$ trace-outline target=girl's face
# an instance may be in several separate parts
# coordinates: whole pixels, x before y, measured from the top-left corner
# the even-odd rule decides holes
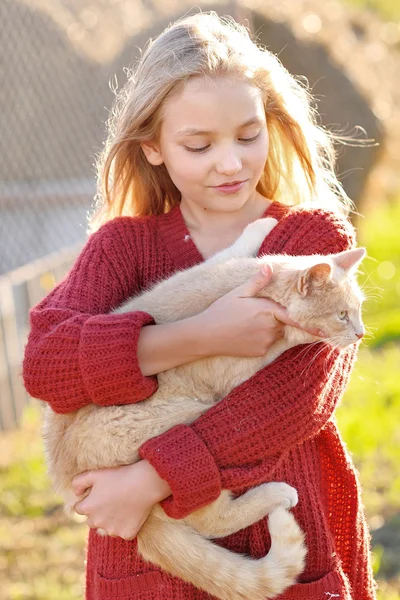
[[[268,153],[269,142],[264,108],[260,90],[247,83],[237,79],[221,77],[214,79],[205,76],[190,79],[180,94],[167,100],[163,108],[163,118],[158,142],[142,144],[142,148],[151,164],[159,165],[164,163],[172,180],[181,193],[182,203],[217,212],[232,212],[240,209],[255,197],[255,189],[262,174]]]

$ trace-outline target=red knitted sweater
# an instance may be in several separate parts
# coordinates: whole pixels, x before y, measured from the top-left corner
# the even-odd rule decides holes
[[[297,347],[286,352],[273,363],[236,388],[224,399],[189,426],[179,425],[144,444],[141,453],[169,483],[173,495],[163,502],[164,511],[177,519],[216,499],[222,487],[241,493],[249,487],[271,480],[284,481],[298,489],[300,501],[294,512],[307,537],[308,553],[306,568],[298,583],[280,597],[284,600],[303,598],[310,600],[372,600],[375,596],[369,558],[369,536],[365,522],[355,470],[338,432],[333,415],[347,382],[355,354],[355,348],[331,354],[317,346],[307,350]],[[23,372],[26,388],[32,396],[49,402],[55,411],[66,414],[92,402],[105,406],[138,402],[150,396],[157,388],[157,377],[144,377],[139,370],[136,354],[138,334],[142,326],[154,322],[147,313],[107,314],[111,309],[156,281],[202,261],[202,257],[188,234],[180,209],[176,207],[166,215],[144,218],[123,217],[112,220],[91,236],[67,278],[31,311],[31,331],[25,353]],[[87,600],[204,600],[210,596],[146,563],[138,556],[136,542],[100,536],[90,531],[87,560]],[[274,202],[265,213],[280,221],[263,243],[260,253],[314,254],[338,252],[354,245],[354,233],[349,223],[326,211],[293,209]],[[268,552],[270,544],[267,523],[266,519],[217,542],[233,551],[260,558]]]

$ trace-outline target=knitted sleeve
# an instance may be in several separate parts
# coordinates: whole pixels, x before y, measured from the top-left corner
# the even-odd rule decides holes
[[[246,478],[253,465],[262,460],[271,462],[271,468],[283,452],[318,434],[330,418],[345,388],[355,355],[355,348],[340,352],[319,344],[310,347],[298,346],[289,350],[272,363],[239,386],[190,425],[179,425],[145,443],[140,450],[141,457],[147,459],[171,487],[172,495],[163,502],[164,511],[172,517],[180,518],[216,499],[222,488],[234,489],[238,480],[246,487]],[[286,252],[294,254],[327,254],[349,249],[354,243],[354,234],[351,227],[345,222],[321,213],[305,213],[296,217],[297,225],[285,247]]]
[[[127,241],[127,219],[120,218],[108,223],[91,236],[66,279],[62,282],[30,312],[30,322],[31,328],[23,359],[23,377],[26,389],[31,396],[49,402],[54,411],[64,413],[76,410],[90,403],[96,403],[103,406],[132,403],[149,397],[157,389],[157,379],[153,377],[144,377],[140,371],[136,355],[138,338],[141,327],[154,322],[151,316],[143,312],[119,314],[107,314],[111,309],[139,291],[135,260],[138,250],[132,241]]]

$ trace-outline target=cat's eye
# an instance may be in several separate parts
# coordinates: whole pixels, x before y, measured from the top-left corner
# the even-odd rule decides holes
[[[338,314],[339,319],[342,320],[346,320],[348,317],[348,311],[340,311]]]

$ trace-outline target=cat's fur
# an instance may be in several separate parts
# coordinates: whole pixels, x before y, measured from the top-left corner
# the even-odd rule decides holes
[[[302,533],[291,513],[286,510],[297,503],[297,492],[285,483],[271,482],[258,486],[236,499],[225,489],[216,501],[181,520],[168,518],[159,505],[155,506],[137,537],[139,552],[145,559],[223,600],[264,600],[278,595],[295,582],[304,567],[305,550]],[[151,314],[157,323],[176,321],[203,311],[213,302],[257,273],[264,262],[273,266],[273,280],[257,295],[269,297],[287,307],[289,315],[303,325],[318,327],[328,333],[330,345],[342,348],[357,341],[363,332],[360,314],[361,295],[352,274],[364,254],[363,248],[334,255],[302,257],[281,256],[249,257],[256,254],[263,239],[276,224],[275,219],[261,219],[248,226],[236,243],[202,264],[176,274],[138,297],[132,299],[114,312],[145,311]],[[133,463],[139,459],[138,449],[147,440],[180,423],[191,423],[208,408],[291,346],[318,339],[298,329],[286,326],[284,338],[274,344],[266,355],[258,358],[213,357],[180,366],[158,375],[159,389],[150,399],[132,405],[101,407],[93,404],[67,415],[56,414],[48,409],[45,421],[45,437],[50,473],[56,486],[66,499],[66,504],[71,508],[76,499],[71,493],[71,480],[78,473],[87,470]],[[272,545],[267,557],[257,560],[231,552],[212,543],[209,538],[224,537],[263,518],[268,513]]]

